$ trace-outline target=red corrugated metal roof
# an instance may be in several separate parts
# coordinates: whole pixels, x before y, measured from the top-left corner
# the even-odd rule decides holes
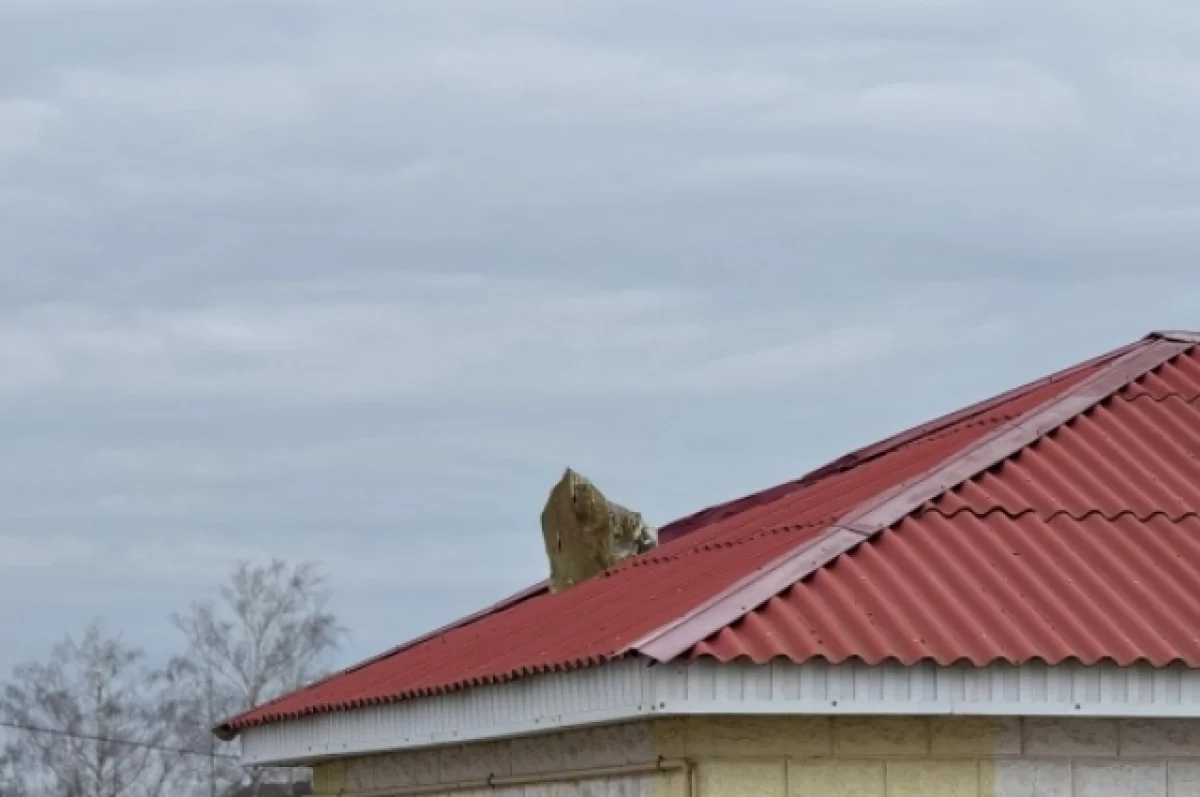
[[[1200,663],[1200,640],[1194,623],[1200,600],[1190,596],[1200,577],[1200,362],[1193,350],[1197,339],[1185,333],[1164,333],[849,455],[795,482],[697,513],[662,529],[660,547],[558,595],[536,586],[499,605],[229,721],[224,732],[310,714],[373,705],[541,672],[577,668],[636,653],[657,660],[711,656],[726,661],[744,657],[761,662],[777,657],[952,662],[1099,660]]]
[[[980,516],[971,512],[950,516],[935,512],[901,522],[696,646],[687,655],[711,656],[725,662],[744,657],[760,663],[781,656],[798,661],[819,657],[835,662],[858,658],[872,664],[892,659],[907,664],[929,659],[945,665],[964,660],[981,667],[996,660],[1014,663],[1112,660],[1125,666],[1142,660],[1158,666],[1177,661],[1200,666],[1200,602],[1194,588],[1200,581],[1200,520],[1194,513],[1177,522],[1162,514],[1142,521],[1134,514],[1089,514],[1077,519],[1067,514],[1046,516],[1033,512],[1012,516],[1001,510]]]

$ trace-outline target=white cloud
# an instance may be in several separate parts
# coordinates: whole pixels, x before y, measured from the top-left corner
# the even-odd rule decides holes
[[[81,107],[103,112],[147,117],[187,124],[210,131],[215,127],[245,129],[288,127],[310,121],[322,110],[316,95],[315,74],[311,69],[295,69],[279,64],[251,65],[185,70],[181,69],[153,74],[130,74],[100,69],[78,69],[65,72],[62,83],[62,100],[77,110]]]
[[[1077,128],[1085,123],[1086,114],[1079,94],[1072,85],[1030,64],[1021,62],[1000,62],[962,69],[962,74],[953,78],[910,80],[881,83],[832,100],[814,112],[814,119],[827,123],[901,128],[974,127],[1016,131],[1033,131]]]
[[[61,102],[77,111],[116,113],[193,126],[202,133],[218,130],[277,130],[327,119],[340,108],[371,102],[388,109],[409,108],[412,112],[457,101],[502,103],[497,109],[520,115],[563,117],[662,118],[677,114],[787,109],[804,97],[804,82],[786,71],[736,65],[720,66],[675,63],[655,56],[530,32],[472,34],[453,39],[425,38],[400,30],[391,46],[351,52],[327,52],[304,58],[249,61],[230,65],[179,67],[150,74],[96,68],[74,69],[64,72],[60,88]]]
[[[819,180],[852,181],[856,185],[875,186],[883,182],[909,186],[917,182],[925,183],[944,177],[931,167],[898,161],[864,157],[860,158],[799,152],[766,152],[760,153],[714,156],[702,158],[689,165],[684,171],[685,176],[702,180],[725,181],[758,181]]]
[[[608,113],[619,112],[648,116],[702,110],[766,107],[789,103],[799,97],[804,84],[792,74],[747,67],[705,68],[671,63],[637,53],[539,37],[505,35],[480,38],[447,47],[412,50],[403,61],[412,74],[441,88],[465,91],[497,99],[524,102],[563,103],[571,110]]]
[[[0,157],[12,155],[35,146],[49,127],[59,116],[57,107],[48,102],[36,100],[6,100],[0,96]]]
[[[1194,10],[1175,0],[1153,1],[1136,22],[1100,3],[1053,15],[1031,2],[941,0],[694,3],[687,11],[631,2],[216,0],[0,0],[0,437],[0,499],[8,548],[0,599],[40,607],[0,656],[30,656],[39,635],[99,611],[125,627],[154,624],[185,601],[179,585],[211,584],[234,555],[274,552],[327,559],[354,613],[346,619],[386,645],[476,595],[475,586],[541,574],[535,512],[556,467],[579,463],[659,518],[797,474],[818,459],[1160,326],[1195,326],[1195,115]],[[780,445],[777,429],[792,429],[803,445]]]
[[[180,68],[153,74],[130,74],[92,68],[65,72],[61,99],[65,104],[110,109],[179,123],[231,129],[282,128],[309,123],[356,103],[377,103],[389,109],[410,108],[414,113],[428,103],[484,102],[502,113],[566,120],[603,117],[612,121],[649,120],[670,121],[681,116],[728,114],[723,123],[754,119],[799,124],[914,127],[946,125],[1035,130],[1080,126],[1086,114],[1076,88],[1032,63],[1001,60],[963,64],[953,75],[880,82],[852,91],[800,65],[773,67],[757,61],[720,63],[665,58],[661,54],[602,46],[540,32],[469,34],[457,38],[405,39],[402,46],[352,53],[326,53],[315,60],[253,61],[229,66]]]
[[[10,530],[4,533],[0,546],[0,570],[23,571],[38,569],[56,568],[72,564],[78,565],[88,561],[96,554],[95,546],[75,535],[46,535],[23,533]]]
[[[421,107],[442,106],[451,101],[498,102],[504,113],[568,119],[586,118],[661,119],[675,114],[742,113],[752,109],[787,109],[803,97],[803,82],[788,72],[740,66],[719,67],[678,64],[643,54],[527,32],[478,34],[449,41],[429,40],[398,30],[396,42],[386,49],[369,48],[351,52],[325,52],[313,58],[249,61],[223,66],[182,66],[154,73],[122,72],[100,67],[75,68],[62,75],[59,100],[76,114],[115,114],[192,127],[199,132],[293,131],[295,126],[330,120],[341,108],[373,103],[390,115],[403,107],[422,114]]]
[[[1130,91],[1135,92],[1140,99],[1153,101],[1157,106],[1179,111],[1194,112],[1200,109],[1200,59],[1168,57],[1160,55],[1140,55],[1119,59],[1114,66],[1116,73]]]
[[[823,371],[844,369],[877,359],[889,351],[896,343],[895,330],[882,327],[851,326],[829,330],[800,339],[718,358],[688,370],[679,376],[680,384],[699,390],[763,390],[804,384]]]
[[[590,293],[523,292],[487,281],[483,290],[450,284],[450,295],[422,300],[313,305],[224,306],[172,311],[107,311],[81,306],[52,306],[27,309],[0,322],[0,362],[5,364],[0,391],[19,393],[71,386],[141,395],[256,395],[279,401],[365,397],[422,397],[458,389],[529,393],[688,390],[757,389],[787,384],[820,370],[837,368],[874,356],[887,347],[888,330],[855,327],[779,342],[725,320],[710,300],[687,292],[636,290]],[[772,336],[795,334],[795,326],[785,324],[768,333]],[[749,350],[710,358],[732,344]]]

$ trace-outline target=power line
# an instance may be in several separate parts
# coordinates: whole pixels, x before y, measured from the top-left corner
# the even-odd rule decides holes
[[[192,755],[206,758],[215,757],[230,759],[239,759],[238,755],[181,748],[147,742],[120,739],[57,729],[48,728],[5,721],[0,721],[0,727],[23,731],[76,739],[109,743],[184,755]]]

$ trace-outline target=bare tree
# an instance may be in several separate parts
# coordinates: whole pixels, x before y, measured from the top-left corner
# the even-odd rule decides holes
[[[7,742],[0,750],[0,797],[33,797],[32,793],[21,774],[28,771],[28,765],[24,762],[25,757],[19,744],[12,742]]]
[[[338,649],[343,633],[334,615],[326,609],[329,595],[325,581],[316,565],[308,563],[291,566],[277,559],[263,566],[240,562],[220,591],[220,602],[194,604],[186,614],[172,616],[173,621],[186,637],[188,651],[173,660],[168,669],[176,686],[181,715],[193,718],[191,744],[210,746],[214,753],[202,778],[208,778],[211,796],[224,794],[248,778],[254,785],[262,780],[262,773],[247,773],[214,754],[230,752],[218,744],[209,731],[222,720],[308,683],[324,674],[332,654]]]
[[[59,797],[153,797],[178,794],[181,755],[174,732],[177,711],[167,695],[167,676],[146,666],[144,653],[124,643],[119,636],[109,636],[98,622],[93,624],[78,641],[69,637],[55,648],[49,662],[19,665],[0,696],[0,718],[12,732],[3,754],[4,795],[55,795]]]

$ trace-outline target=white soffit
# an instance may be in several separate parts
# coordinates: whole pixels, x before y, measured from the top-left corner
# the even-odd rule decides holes
[[[699,714],[1020,715],[1031,716],[1200,717],[1200,671],[1180,666],[1169,667],[1063,664],[956,666],[809,662],[800,664],[780,660],[766,665],[701,661],[686,665],[649,665],[645,659],[627,659],[588,669],[529,677],[508,683],[476,687],[440,696],[403,701],[392,705],[324,714],[242,731],[243,760],[247,765],[295,763],[331,756],[353,755],[519,736],[574,727],[658,717]]]

